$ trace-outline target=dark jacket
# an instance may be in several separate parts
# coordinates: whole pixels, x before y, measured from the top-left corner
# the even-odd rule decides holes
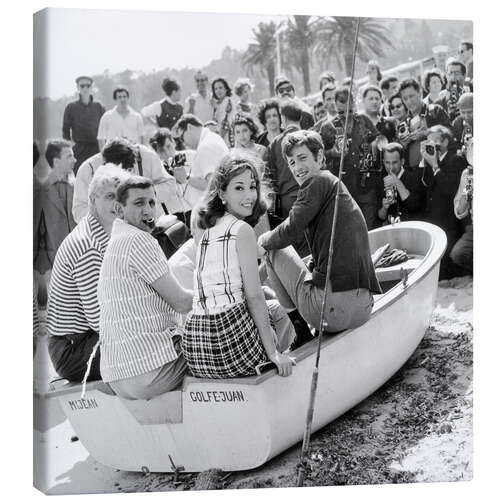
[[[161,102],[161,114],[156,117],[158,127],[165,127],[171,129],[177,122],[183,113],[183,108],[181,104],[173,104],[169,102],[166,99]]]
[[[302,110],[302,112],[300,122],[300,128],[304,130],[306,130],[311,129],[314,125],[314,119],[311,113],[308,112],[304,110]]]
[[[91,95],[89,104],[84,104],[81,99],[70,103],[65,108],[63,120],[63,138],[67,140],[72,140],[76,143],[97,143],[97,135],[100,120],[105,111],[104,107],[100,102],[93,100]]]
[[[312,279],[315,286],[324,288],[338,178],[326,171],[321,171],[318,175],[306,180],[299,190],[297,199],[290,211],[288,218],[271,232],[264,244],[265,249],[279,249],[290,245],[297,235],[304,232],[311,248],[312,258]],[[333,292],[338,292],[363,288],[368,289],[375,293],[381,293],[381,289],[375,274],[370,252],[367,227],[361,211],[343,184],[341,183],[338,215],[333,252],[333,257],[330,279]]]
[[[388,217],[399,217],[401,221],[416,220],[423,220],[426,202],[426,188],[422,181],[422,169],[418,168],[405,168],[400,180],[409,192],[409,196],[403,201],[396,192],[396,202],[388,208]],[[379,193],[378,200],[378,209],[382,206],[382,199],[385,195],[382,181]]]
[[[69,233],[73,230],[76,225],[72,215],[73,189],[73,185],[55,179],[51,172],[42,187],[42,207],[44,219],[46,227],[45,239],[48,258],[52,267],[59,246]],[[66,194],[66,199],[62,199],[58,188],[60,183]]]
[[[448,239],[448,248],[459,238],[462,233],[462,227],[459,221],[454,214],[454,198],[460,183],[461,175],[464,169],[467,165],[465,159],[449,151],[440,163],[438,170],[434,173],[432,167],[426,163],[424,168],[422,180],[423,184],[427,187],[427,195],[425,215],[426,220],[439,226],[446,232]]]
[[[287,161],[282,152],[282,144],[285,137],[292,132],[298,131],[299,127],[295,125],[289,125],[281,134],[274,138],[269,147],[269,153],[266,174],[266,179],[271,185],[276,195],[278,208],[275,214],[285,219],[296,198],[299,187],[288,166]]]

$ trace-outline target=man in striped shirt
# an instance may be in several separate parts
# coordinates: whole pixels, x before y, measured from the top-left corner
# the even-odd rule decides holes
[[[99,306],[97,298],[97,284],[103,256],[109,241],[113,221],[116,217],[115,197],[118,184],[131,176],[127,172],[113,165],[106,165],[101,167],[94,177],[89,187],[90,211],[63,241],[57,252],[53,268],[47,309],[48,345],[50,356],[55,369],[60,376],[74,382],[82,382],[91,353],[98,340],[99,324]],[[92,363],[88,380],[100,379],[99,362],[99,351]]]
[[[156,239],[150,234],[155,224],[156,197],[152,181],[144,177],[134,176],[118,186],[116,206],[119,218],[114,221],[110,241],[104,256],[98,287],[98,298],[101,312],[100,323],[101,374],[103,378],[119,396],[129,399],[149,399],[174,389],[180,385],[186,370],[186,364],[180,350],[180,337],[182,333],[180,314],[189,312],[192,305],[193,293],[181,287],[171,271],[167,260]]]

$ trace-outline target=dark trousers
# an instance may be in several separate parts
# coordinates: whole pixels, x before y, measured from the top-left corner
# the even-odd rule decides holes
[[[97,141],[93,142],[76,142],[73,147],[73,151],[76,161],[76,162],[73,168],[75,176],[81,164],[86,160],[99,152],[99,145]]]
[[[473,272],[473,227],[471,223],[465,228],[465,232],[455,244],[452,249],[450,255],[451,260],[457,265],[465,269],[471,273]]]
[[[98,333],[90,329],[88,331],[78,334],[62,336],[50,336],[48,342],[48,351],[55,369],[59,376],[66,379],[71,382],[82,382],[87,368],[87,363],[91,355],[93,349],[99,339]],[[101,380],[100,367],[100,349],[98,348],[92,363],[88,381],[97,380]]]

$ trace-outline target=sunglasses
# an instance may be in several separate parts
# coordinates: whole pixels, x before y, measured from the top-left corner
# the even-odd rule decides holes
[[[285,86],[287,87],[282,87],[278,88],[278,93],[281,94],[286,93],[284,92],[289,92],[293,91],[293,87],[291,86]]]
[[[79,87],[82,88],[90,88],[91,86],[91,84],[80,84]]]

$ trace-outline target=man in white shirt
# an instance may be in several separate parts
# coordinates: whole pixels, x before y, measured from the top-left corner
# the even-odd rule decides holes
[[[176,208],[176,180],[166,172],[160,159],[154,151],[142,145],[136,147],[125,139],[114,139],[104,147],[102,153],[98,153],[87,160],[81,165],[77,173],[74,189],[72,212],[74,220],[78,223],[88,212],[89,206],[88,191],[90,182],[98,168],[105,163],[112,163],[119,166],[135,175],[142,175],[152,180],[158,199],[158,216],[164,213],[161,204],[164,203],[169,213],[174,213]]]
[[[130,97],[128,89],[124,87],[116,87],[113,92],[113,99],[117,104],[112,110],[105,112],[100,121],[97,137],[101,151],[107,142],[117,137],[123,137],[134,143],[143,143],[144,128],[142,116],[128,105]]]
[[[174,132],[183,142],[188,149],[196,150],[187,182],[184,191],[184,198],[191,208],[199,201],[208,185],[210,177],[217,167],[225,154],[229,151],[224,141],[219,135],[204,127],[201,121],[195,116],[191,114],[185,114],[177,123],[174,128]]]
[[[213,118],[213,107],[211,103],[211,98],[208,92],[208,76],[201,71],[198,71],[194,77],[197,89],[197,92],[190,95],[185,102],[185,112],[197,116],[201,121],[204,124]]]

